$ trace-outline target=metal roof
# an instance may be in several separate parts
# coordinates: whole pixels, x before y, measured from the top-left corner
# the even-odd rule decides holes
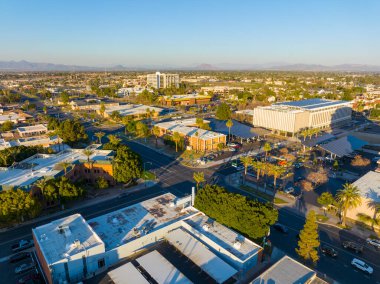
[[[337,105],[346,105],[349,103],[346,101],[337,101],[327,100],[316,98],[318,99],[312,99],[296,101],[282,102],[280,102],[273,105],[282,105],[300,108],[303,109],[310,110],[318,108],[323,108],[332,106]]]
[[[376,202],[380,202],[380,174],[379,172],[369,171],[369,172],[354,182],[353,185],[357,187],[364,198],[370,199]]]
[[[108,272],[108,275],[112,280],[115,284],[149,284],[149,281],[146,280],[133,264],[129,262],[119,267]]]
[[[364,141],[353,136],[345,136],[333,141],[326,144],[324,144],[320,145],[320,147],[329,152],[339,157],[342,157],[348,155],[357,150],[361,149],[364,145],[368,144],[368,143]]]

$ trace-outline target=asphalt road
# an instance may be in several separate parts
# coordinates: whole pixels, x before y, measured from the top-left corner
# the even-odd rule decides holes
[[[117,198],[74,211],[81,214],[87,219],[93,218],[104,214],[161,194],[165,192],[171,192],[178,196],[188,195],[194,185],[193,178],[193,170],[182,166],[176,161],[170,158],[138,144],[132,142],[128,142],[130,147],[141,154],[146,168],[154,172],[160,180],[159,184],[141,191],[132,194],[124,198]],[[322,256],[316,268],[321,274],[325,274],[329,277],[341,283],[373,283],[380,284],[380,252],[376,251],[373,247],[366,246],[363,254],[358,256],[354,253],[345,250],[340,246],[342,240],[351,240],[365,244],[365,241],[356,237],[345,231],[339,230],[335,228],[321,225],[320,228],[320,238],[322,243],[331,245],[338,250],[339,254],[336,260],[330,258],[326,256]],[[296,235],[303,226],[305,221],[303,217],[285,210],[280,210],[280,214],[279,221],[289,227],[290,233],[286,236],[272,230],[270,238],[273,244],[291,256],[297,258],[294,250],[296,246]],[[3,257],[11,255],[10,245],[18,240],[31,238],[31,229],[45,223],[57,218],[55,217],[50,219],[19,227],[4,233],[0,233],[0,275],[11,275],[12,280],[14,276],[12,271],[14,267],[7,264]],[[374,274],[370,277],[359,271],[355,270],[351,267],[350,262],[353,257],[357,257],[365,261],[374,268]],[[222,165],[220,169],[204,169],[205,177],[209,180],[215,176],[219,176],[229,171],[227,167]],[[227,186],[228,189],[244,194],[246,193]],[[73,213],[63,211],[61,217],[69,215]],[[221,185],[226,186],[223,182],[223,178],[219,178],[218,181]]]

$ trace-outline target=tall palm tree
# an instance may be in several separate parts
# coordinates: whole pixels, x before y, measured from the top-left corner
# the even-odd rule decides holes
[[[158,126],[154,126],[152,129],[152,133],[155,137],[155,145],[157,149],[158,136],[159,137],[161,133],[159,126],[158,128]]]
[[[260,161],[255,161],[251,163],[253,164],[252,165],[255,169],[257,173],[257,181],[259,180],[261,172],[264,170],[264,164]]]
[[[373,216],[372,217],[366,214],[362,213],[358,213],[357,216],[357,217],[360,221],[371,225],[371,228],[374,229],[374,226],[380,226],[380,216],[377,216],[376,214]]]
[[[44,191],[47,185],[47,181],[48,182],[46,178],[42,178],[40,179],[35,182],[35,186],[37,186],[41,191],[43,195],[44,193]]]
[[[71,165],[72,164],[66,161],[64,161],[59,163],[58,162],[58,166],[63,169],[64,169],[64,176],[66,176],[67,172],[67,170]]]
[[[193,177],[194,181],[195,179],[197,190],[199,189],[199,184],[203,183],[205,181],[204,174],[203,172],[194,172]]]
[[[272,176],[273,176],[274,180],[274,189],[276,189],[276,186],[277,178],[282,176],[286,171],[286,169],[284,167],[276,165],[272,165],[272,163],[270,167],[269,166],[269,171]]]
[[[87,158],[87,162],[90,163],[90,157],[94,152],[94,151],[89,149],[85,149],[84,151],[83,149],[83,153]]]
[[[263,147],[263,149],[265,152],[265,156],[267,159],[268,153],[268,152],[272,150],[270,143],[266,142]]]
[[[102,144],[102,140],[101,140],[103,136],[104,138],[105,134],[104,132],[98,132],[94,134],[96,135],[95,136],[98,138],[99,144]]]
[[[176,148],[176,152],[178,152],[178,144],[181,140],[181,137],[179,133],[178,132],[174,132],[172,138],[175,143]]]
[[[241,161],[244,167],[244,174],[246,177],[247,173],[247,170],[250,165],[252,165],[252,163],[253,161],[251,156],[242,156],[241,158],[240,156],[240,161]]]
[[[343,212],[342,221],[342,225],[346,227],[346,220],[347,210],[355,208],[359,206],[362,204],[360,192],[358,188],[352,184],[347,183],[343,185],[343,189],[339,190],[336,195],[336,197],[337,201],[340,206],[340,207]]]
[[[229,130],[229,141],[231,137],[230,136],[230,131],[233,125],[233,123],[231,119],[229,119],[228,121],[227,119],[226,125]]]

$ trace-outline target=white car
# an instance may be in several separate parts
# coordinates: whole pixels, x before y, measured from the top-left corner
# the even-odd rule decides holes
[[[371,245],[378,249],[380,249],[380,241],[379,239],[375,239],[367,238],[366,242]]]
[[[366,264],[364,261],[355,258],[351,261],[351,265],[366,273],[371,274],[373,273],[373,268]]]

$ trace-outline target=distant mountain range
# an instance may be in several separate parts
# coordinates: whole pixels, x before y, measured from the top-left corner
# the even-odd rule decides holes
[[[252,70],[257,71],[261,70],[286,71],[328,71],[361,72],[380,72],[380,66],[373,65],[353,64],[345,64],[329,66],[313,64],[295,64],[279,63],[257,64],[233,64],[227,63],[215,64],[208,64],[206,63],[194,66],[185,67],[181,66],[160,66],[153,65],[135,66],[127,67],[123,65],[118,65],[107,67],[95,67],[74,65],[70,65],[47,63],[36,63],[23,60],[19,61],[0,61],[0,71],[7,71],[11,72],[18,71],[32,72],[43,71],[119,71],[128,71],[169,70],[187,70],[200,71],[223,70]]]

